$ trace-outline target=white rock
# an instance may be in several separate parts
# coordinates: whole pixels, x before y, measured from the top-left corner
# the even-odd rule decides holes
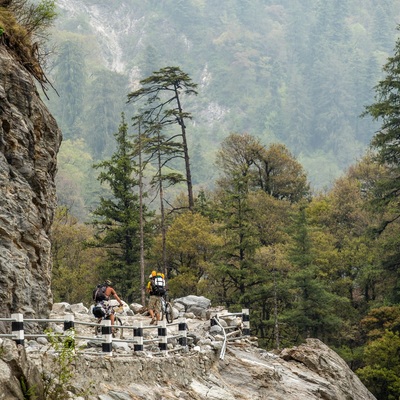
[[[52,309],[52,313],[59,314],[65,313],[71,311],[71,307],[69,303],[63,302],[59,303],[54,303]]]
[[[88,311],[88,308],[83,305],[83,303],[79,303],[77,304],[73,304],[70,306],[70,310],[75,314],[76,313],[82,313],[82,314],[86,313],[87,315]]]

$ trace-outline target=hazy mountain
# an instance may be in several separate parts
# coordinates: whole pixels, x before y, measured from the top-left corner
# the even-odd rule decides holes
[[[369,119],[359,117],[366,105],[374,101],[374,88],[381,76],[381,68],[391,54],[397,35],[396,25],[400,15],[400,2],[356,0],[168,0],[58,0],[59,17],[52,37],[56,48],[49,74],[60,96],[50,93],[49,106],[61,126],[65,140],[84,139],[94,160],[108,157],[114,149],[113,134],[117,129],[121,111],[125,110],[129,118],[135,110],[126,106],[127,93],[137,87],[138,81],[165,66],[178,66],[199,84],[198,97],[185,99],[185,109],[193,114],[193,125],[188,129],[194,181],[198,185],[207,185],[215,178],[214,155],[220,141],[231,132],[247,132],[261,139],[262,143],[283,142],[305,167],[315,189],[327,186],[362,155],[378,126]]]

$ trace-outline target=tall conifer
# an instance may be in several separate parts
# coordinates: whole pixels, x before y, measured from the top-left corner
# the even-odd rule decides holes
[[[139,289],[140,276],[139,272],[140,246],[139,234],[140,230],[139,217],[139,198],[135,192],[138,186],[138,181],[135,175],[136,165],[132,159],[133,149],[128,134],[128,128],[123,113],[118,131],[115,135],[117,146],[116,150],[111,159],[98,163],[94,167],[102,170],[98,177],[100,182],[107,185],[111,192],[111,197],[102,196],[98,207],[93,212],[93,223],[97,229],[96,246],[106,248],[108,255],[108,261],[104,271],[104,276],[112,279],[124,298],[131,301],[135,297],[140,298]]]
[[[175,145],[174,158],[179,157],[183,158],[185,166],[185,175],[188,193],[188,200],[189,208],[193,210],[194,202],[190,164],[190,160],[188,147],[185,121],[192,118],[190,113],[184,111],[182,104],[182,96],[185,95],[197,94],[196,90],[197,84],[193,83],[189,75],[181,71],[179,67],[166,67],[155,72],[147,78],[140,81],[141,88],[128,94],[128,102],[137,102],[141,100],[146,100],[146,109],[142,114],[142,123],[153,127],[152,129],[156,134],[156,141],[160,134],[160,129],[176,124],[180,126],[180,133],[173,132],[164,140],[170,150]]]
[[[367,106],[365,114],[369,114],[376,120],[381,120],[382,124],[380,128],[373,138],[371,143],[373,148],[377,149],[377,161],[388,168],[391,173],[379,181],[376,190],[376,199],[375,204],[385,207],[392,204],[391,210],[393,213],[383,226],[383,228],[389,223],[400,218],[400,209],[399,205],[400,189],[400,80],[400,37],[396,43],[393,56],[388,58],[388,62],[384,65],[383,70],[386,75],[378,84],[375,88],[376,92],[374,104]]]

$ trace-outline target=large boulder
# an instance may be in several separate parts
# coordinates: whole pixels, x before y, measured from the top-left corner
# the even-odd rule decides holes
[[[190,295],[185,297],[179,298],[174,300],[174,306],[178,311],[182,311],[188,315],[193,315],[198,318],[207,319],[208,315],[207,311],[211,305],[211,301],[203,296]]]

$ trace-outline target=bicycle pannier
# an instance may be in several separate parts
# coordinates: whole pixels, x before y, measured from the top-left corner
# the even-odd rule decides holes
[[[95,306],[92,311],[94,316],[97,318],[103,318],[105,316],[105,312],[103,308],[104,307],[99,306]]]

